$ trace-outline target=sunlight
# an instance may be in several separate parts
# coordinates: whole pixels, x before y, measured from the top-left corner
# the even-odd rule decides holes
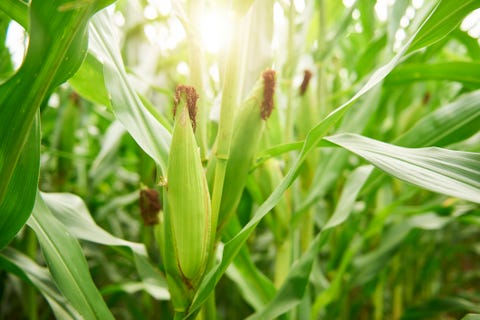
[[[461,25],[461,30],[468,33],[471,37],[476,38],[480,38],[480,9],[477,9],[470,13],[463,21]]]
[[[228,44],[228,41],[231,36],[232,30],[231,20],[227,13],[219,11],[209,11],[204,14],[200,19],[200,34],[202,43],[204,48],[207,52],[216,54]]]
[[[27,36],[23,28],[19,24],[14,21],[12,21],[9,25],[6,37],[5,45],[9,49],[14,67],[16,69],[22,64],[26,48]]]

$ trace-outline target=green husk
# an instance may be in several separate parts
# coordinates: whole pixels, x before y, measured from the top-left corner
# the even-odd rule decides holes
[[[191,280],[197,279],[205,269],[208,253],[212,240],[212,217],[209,193],[201,160],[193,129],[193,124],[189,117],[189,109],[186,103],[178,112],[173,130],[167,177],[167,195],[169,210],[167,214],[169,223],[167,227],[171,229],[179,271],[184,278]]]
[[[165,268],[174,306],[177,312],[184,312],[196,289],[197,284],[205,273],[213,247],[215,236],[216,220],[212,215],[210,198],[206,179],[194,133],[195,104],[197,97],[193,87],[177,87],[177,103],[182,100],[181,104],[177,106],[176,115],[169,158],[166,187],[164,192],[165,224],[163,235],[159,233],[163,240],[158,242],[163,244],[162,252],[165,263]]]
[[[273,97],[275,82],[275,72],[272,70],[267,70],[262,74],[262,78],[258,80],[249,96],[243,103],[240,108],[236,117],[230,152],[230,156],[228,160],[219,214],[218,223],[219,229],[227,222],[229,218],[235,211],[240,201],[243,190],[246,184],[250,168],[254,157],[257,151],[259,142],[265,127],[265,123],[269,116],[273,108]]]

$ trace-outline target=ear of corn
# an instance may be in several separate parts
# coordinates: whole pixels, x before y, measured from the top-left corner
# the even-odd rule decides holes
[[[273,98],[275,83],[275,72],[272,70],[267,70],[262,74],[262,78],[258,80],[249,96],[240,107],[236,118],[229,157],[226,172],[218,220],[218,225],[220,229],[236,209],[241,198],[242,192],[246,184],[249,171],[265,126],[265,122],[268,118],[273,108]]]
[[[177,100],[183,100],[177,107],[168,164],[166,198],[164,249],[167,253],[165,257],[170,267],[167,268],[167,275],[181,281],[189,287],[193,287],[203,274],[207,266],[209,254],[212,250],[216,223],[212,216],[210,200],[205,174],[202,165],[199,151],[194,134],[194,121],[196,94],[193,88],[181,87],[177,91]],[[170,258],[175,258],[172,264]]]

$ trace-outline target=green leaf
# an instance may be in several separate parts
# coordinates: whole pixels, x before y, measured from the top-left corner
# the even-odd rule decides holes
[[[429,46],[439,41],[445,37],[456,28],[460,25],[461,21],[473,10],[480,7],[478,0],[467,0],[459,2],[447,0],[441,0],[431,15],[422,26],[419,33],[416,36],[409,49],[409,53],[415,51],[424,47]]]
[[[135,265],[144,284],[143,288],[154,297],[159,300],[168,300],[170,296],[168,292],[165,278],[152,266],[148,260],[146,250],[143,244],[128,241],[115,237],[101,228],[95,223],[82,199],[76,195],[65,193],[41,193],[42,198],[55,217],[68,231],[75,238],[89,241],[95,243],[112,246],[126,246],[133,252]]]
[[[4,0],[0,2],[0,10],[4,11],[12,20],[14,20],[27,30],[29,29],[28,5],[26,2],[19,0]]]
[[[3,200],[13,173],[28,135],[29,129],[41,104],[55,86],[63,82],[74,74],[82,62],[87,50],[87,39],[86,28],[89,18],[98,10],[109,3],[105,1],[87,1],[73,7],[71,0],[33,0],[30,4],[30,36],[26,56],[22,65],[16,74],[0,86],[0,148],[0,204]]]
[[[353,134],[341,134],[324,138],[364,158],[380,169],[393,176],[426,189],[478,203],[480,203],[480,154],[456,151],[433,147],[416,149],[400,147]]]
[[[40,165],[40,123],[39,112],[29,131],[29,134],[25,145],[6,191],[5,199],[0,202],[0,248],[6,246],[23,226],[30,216],[34,203],[37,189]]]
[[[147,292],[153,297],[158,300],[170,300],[170,294],[167,287],[167,283],[164,276],[157,269],[153,267],[151,263],[148,259],[148,257],[140,254],[134,253],[134,259],[136,268],[142,281],[143,287],[142,289]]]
[[[41,267],[27,256],[12,248],[8,247],[0,252],[0,268],[8,271],[18,276],[36,287],[47,301],[52,309],[57,319],[81,319],[79,314],[58,290],[56,285],[51,276],[47,268]]]
[[[114,319],[93,281],[91,277],[86,259],[78,242],[67,230],[53,215],[44,202],[40,193],[37,196],[35,206],[31,217],[27,223],[34,231],[40,244],[46,262],[54,280],[62,294],[66,297],[81,316],[87,319]]]
[[[339,200],[335,210],[333,214],[323,228],[324,229],[329,229],[337,226],[345,221],[348,217],[350,213],[353,209],[353,206],[360,190],[365,183],[373,168],[372,166],[362,166],[355,169],[349,177],[342,190],[342,193]]]
[[[376,23],[375,14],[375,9],[370,0],[358,0],[357,3],[358,10],[360,11],[360,20],[362,24],[363,32],[367,37],[371,37],[374,33],[375,29],[375,21]]]
[[[411,147],[438,146],[445,146],[462,141],[479,132],[480,114],[480,89],[479,90],[466,94],[428,114],[401,136],[393,141],[396,144]]]
[[[439,81],[443,80],[459,82],[469,88],[478,88],[480,85],[480,80],[478,76],[480,72],[480,63],[474,62],[459,61],[457,62],[444,62],[432,64],[416,63],[404,64],[395,69],[385,80],[385,84],[390,85],[403,85],[411,83],[415,81],[423,81],[432,80]]]
[[[464,317],[460,320],[480,320],[480,314],[476,314],[470,313],[471,314],[468,314]]]
[[[90,53],[88,53],[85,59],[77,72],[69,80],[70,85],[74,88],[76,92],[86,99],[98,104],[111,107],[109,96],[105,85],[105,81],[103,71],[103,64],[99,61]]]
[[[118,155],[118,150],[121,144],[121,140],[124,135],[126,131],[122,124],[117,121],[115,121],[110,124],[103,138],[101,145],[102,146],[100,151],[95,158],[89,170],[88,174],[93,186],[96,186],[103,179],[113,171],[117,168],[112,165]]]
[[[116,117],[120,121],[142,149],[160,166],[162,172],[166,173],[168,160],[168,156],[171,140],[171,134],[148,110],[143,104],[130,83],[125,68],[118,46],[119,41],[115,36],[115,30],[113,30],[113,24],[109,19],[107,13],[98,14],[92,21],[91,38],[91,50],[99,57],[103,60],[105,82],[111,101],[112,109]]]
[[[480,92],[479,90],[463,95],[450,103],[443,106],[428,114],[412,126],[409,130],[393,141],[394,144],[402,146],[411,147],[435,146],[442,147],[465,140],[478,132],[478,124],[480,120]],[[365,190],[370,190],[376,186],[382,179],[383,173],[375,170]]]
[[[295,142],[287,143],[276,145],[260,152],[257,156],[255,162],[250,169],[250,172],[253,171],[269,159],[285,154],[291,151],[297,151],[301,150],[304,144],[304,141]],[[332,144],[324,140],[318,141],[317,147],[330,147]]]
[[[370,72],[376,65],[378,63],[379,57],[383,51],[387,43],[387,37],[385,33],[377,38],[373,39],[366,48],[361,54],[356,63],[356,70],[360,78],[362,78]]]
[[[129,247],[132,251],[142,255],[146,255],[146,251],[143,244],[131,242],[115,237],[98,226],[93,219],[81,198],[75,195],[67,193],[40,193],[41,197],[54,216],[69,232],[72,236],[76,238],[106,245],[123,246]]]

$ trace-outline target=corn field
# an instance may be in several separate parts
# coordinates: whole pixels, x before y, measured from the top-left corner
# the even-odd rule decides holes
[[[374,319],[480,319],[480,0],[243,0],[0,0],[0,297],[0,319]]]

